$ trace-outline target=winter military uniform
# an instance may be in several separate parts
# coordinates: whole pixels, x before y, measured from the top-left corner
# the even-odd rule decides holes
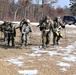
[[[53,32],[53,45],[59,45],[59,43],[58,43],[60,39],[61,37],[62,39],[62,35],[60,31],[61,27],[64,28],[65,28],[65,27],[62,22],[60,18],[61,17],[56,17],[54,21]]]
[[[40,29],[42,32],[42,47],[44,48],[49,46],[50,40],[50,33],[52,28],[53,22],[48,16],[45,16],[45,19],[42,23],[40,20]]]
[[[15,41],[14,37],[16,37],[16,31],[14,26],[10,23],[9,24],[7,27],[7,29],[8,33],[7,31],[8,35],[8,47],[10,43],[10,41],[12,41],[12,45],[14,48],[15,44],[14,39]]]
[[[10,41],[12,41],[12,47],[16,46],[15,45],[14,38],[16,35],[16,31],[14,26],[9,22],[7,26],[5,31],[7,34],[7,46],[10,46]]]
[[[27,46],[27,38],[29,33],[32,32],[32,28],[30,24],[30,20],[27,20],[22,24],[21,29],[21,37],[22,47]]]
[[[5,45],[7,45],[8,35],[7,30],[8,22],[4,21],[4,23],[2,25],[1,30],[4,34],[4,37]]]

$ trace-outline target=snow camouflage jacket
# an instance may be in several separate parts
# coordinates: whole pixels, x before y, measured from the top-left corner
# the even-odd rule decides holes
[[[29,34],[27,33],[32,32],[32,28],[30,24],[26,23],[24,23],[21,29],[21,33],[24,33]]]

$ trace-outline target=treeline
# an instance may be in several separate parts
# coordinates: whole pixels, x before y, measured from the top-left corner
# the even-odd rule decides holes
[[[70,15],[69,8],[65,7],[63,8],[57,7],[59,8],[54,8],[52,4],[54,3],[49,4],[47,3],[43,3],[43,5],[40,5],[38,1],[38,0],[35,1],[38,3],[35,4],[31,1],[33,0],[18,0],[16,3],[16,0],[0,0],[0,20],[5,20],[14,21],[12,20],[17,21],[19,21],[23,19],[24,18],[28,18],[32,21],[39,21],[39,20],[43,15],[47,15],[51,17],[52,18],[56,17],[54,16],[59,16],[63,17],[65,15]]]

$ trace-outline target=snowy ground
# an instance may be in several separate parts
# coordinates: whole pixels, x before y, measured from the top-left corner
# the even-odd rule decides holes
[[[29,47],[21,48],[21,47],[17,45],[16,48],[3,48],[5,47],[1,43],[0,54],[0,75],[6,75],[4,74],[9,75],[76,75],[76,26],[73,25],[69,26],[71,25],[66,25],[66,29],[64,29],[61,31],[63,35],[63,39],[60,40],[60,45],[58,46],[54,46],[50,45],[50,47],[45,49],[41,49],[39,48],[40,38],[40,33],[38,28],[34,26],[34,28],[33,26],[34,32],[32,34],[32,39],[30,43],[32,43]],[[16,38],[17,39],[16,43],[17,42],[20,41]],[[52,45],[52,41],[51,39],[51,43]]]

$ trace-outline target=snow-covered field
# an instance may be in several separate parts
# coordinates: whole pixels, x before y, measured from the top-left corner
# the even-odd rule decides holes
[[[60,45],[58,46],[54,46],[50,45],[50,47],[45,49],[41,49],[39,48],[39,44],[36,45],[35,43],[40,43],[39,41],[40,33],[38,28],[34,26],[33,28],[34,28],[33,30],[31,43],[33,43],[33,44],[27,47],[23,48],[18,47],[14,48],[4,48],[3,44],[2,46],[1,44],[0,51],[0,75],[6,75],[4,74],[9,75],[76,75],[76,26],[74,25],[66,25],[66,29],[64,29],[61,31],[63,35],[63,39],[60,40]],[[66,32],[66,37],[65,35]],[[52,45],[52,40],[51,43]]]

